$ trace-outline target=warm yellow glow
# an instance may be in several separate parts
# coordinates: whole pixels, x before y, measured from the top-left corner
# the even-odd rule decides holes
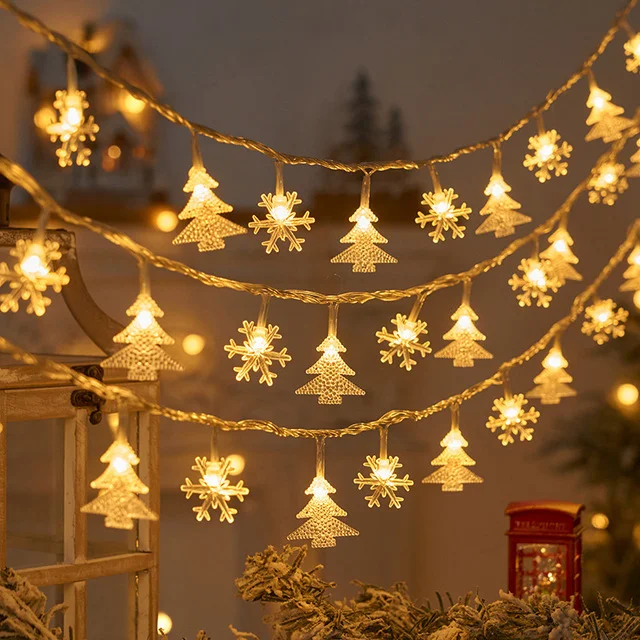
[[[112,459],[111,463],[110,463],[114,470],[118,474],[122,474],[126,472],[130,468],[130,464],[125,458],[120,456],[117,456]]]
[[[634,384],[630,383],[619,384],[616,390],[616,398],[619,403],[624,406],[633,406],[638,400],[640,392]]]
[[[80,108],[72,106],[68,108],[61,118],[63,125],[71,128],[75,128],[79,126],[82,121],[83,117],[83,112]]]
[[[593,106],[597,109],[603,109],[606,104],[606,101],[602,96],[598,95],[594,97],[593,102]]]
[[[183,349],[186,354],[194,356],[200,354],[203,350],[205,346],[206,342],[205,338],[203,336],[196,334],[189,334],[182,340],[182,345]]]
[[[173,626],[172,619],[167,613],[160,611],[157,618],[157,627],[158,633],[168,634],[171,630]]]
[[[324,483],[317,482],[313,488],[313,495],[316,499],[323,500],[328,497],[328,489]]]
[[[110,158],[115,160],[120,158],[122,153],[121,149],[119,146],[115,145],[110,145],[107,150],[107,154]]]
[[[272,216],[276,221],[281,222],[285,220],[291,213],[291,211],[288,206],[288,198],[284,195],[275,195],[273,198],[273,206],[270,212]]]
[[[193,197],[198,201],[202,202],[206,200],[211,192],[211,189],[206,186],[199,183],[194,185],[193,190]]]
[[[358,217],[357,221],[357,225],[358,229],[362,230],[366,230],[370,228],[371,224],[370,220],[364,215],[362,215]]]
[[[210,488],[215,489],[219,488],[222,481],[222,479],[216,470],[212,472],[204,474],[204,480]]]
[[[460,328],[464,330],[467,330],[471,328],[473,323],[469,315],[464,314],[459,317],[458,322]]]
[[[601,311],[597,316],[598,321],[602,323],[604,323],[608,321],[612,314],[608,311]]]
[[[123,103],[123,109],[131,114],[138,114],[142,112],[145,108],[146,104],[143,100],[139,100],[132,95],[128,93],[124,96]]]
[[[616,181],[617,177],[616,173],[610,170],[608,170],[602,174],[602,179],[605,183],[609,184],[613,184]]]
[[[390,479],[392,472],[388,458],[384,458],[379,460],[378,461],[378,467],[375,473],[380,479],[384,481]]]
[[[119,426],[120,422],[120,418],[119,413],[115,412],[107,414],[107,421],[110,428],[115,431]]]
[[[29,246],[24,257],[20,263],[20,267],[23,273],[30,279],[34,279],[44,277],[48,275],[50,270],[46,262],[45,250],[42,244],[35,242]]]
[[[564,359],[560,353],[551,353],[546,360],[548,367],[552,369],[559,369],[563,367]]]
[[[505,408],[503,412],[503,415],[510,420],[514,420],[518,415],[520,411],[519,407],[514,406],[510,406],[506,408]]]
[[[497,181],[492,180],[487,188],[489,192],[489,196],[490,195],[498,198],[505,194],[505,189],[502,183]]]
[[[153,315],[151,311],[146,309],[142,309],[136,317],[136,322],[139,328],[145,330],[150,328],[153,322]]]
[[[544,272],[541,268],[537,267],[527,273],[527,276],[530,281],[534,283],[539,287],[544,287],[546,284],[546,277]]]
[[[605,514],[601,513],[597,513],[592,516],[591,521],[591,525],[596,529],[600,530],[604,530],[608,528],[609,524],[609,518]]]
[[[234,476],[240,475],[244,471],[245,465],[245,459],[242,455],[238,454],[231,454],[225,457],[229,464],[229,475]]]
[[[499,432],[498,437],[504,447],[514,442],[517,436],[521,441],[532,441],[534,428],[526,425],[530,423],[535,424],[540,416],[540,414],[535,407],[523,408],[528,403],[523,394],[514,394],[506,393],[503,397],[494,400],[492,410],[498,414],[497,416],[490,415],[485,426],[494,433]]]
[[[177,227],[179,219],[175,212],[169,209],[158,211],[155,217],[155,224],[158,229],[163,232],[172,232]]]
[[[544,161],[548,160],[551,157],[555,150],[556,146],[548,143],[544,145],[539,149],[538,154],[541,160]]]
[[[563,254],[567,252],[568,248],[567,242],[563,239],[558,239],[552,245],[555,250],[559,253]]]
[[[42,130],[46,130],[49,125],[55,122],[56,118],[56,111],[50,106],[47,105],[40,108],[34,115],[34,123],[36,127]]]
[[[636,308],[640,309],[640,290],[636,291],[633,297],[633,302],[636,307]]]

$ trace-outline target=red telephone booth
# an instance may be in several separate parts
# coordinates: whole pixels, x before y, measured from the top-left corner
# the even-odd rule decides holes
[[[509,538],[509,591],[519,598],[538,593],[554,594],[563,600],[568,600],[574,595],[579,596],[581,592],[581,573],[582,551],[581,538],[582,528],[580,518],[584,505],[559,501],[510,502],[505,512],[510,518],[510,526],[507,534]],[[580,606],[579,597],[575,604],[576,608]]]

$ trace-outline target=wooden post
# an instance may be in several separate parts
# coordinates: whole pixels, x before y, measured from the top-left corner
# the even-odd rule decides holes
[[[86,502],[86,491],[87,435],[88,413],[87,409],[77,409],[75,417],[66,419],[64,425],[64,562],[70,564],[81,564],[87,561],[87,537],[86,516],[79,511]],[[86,640],[86,581],[64,584],[64,603],[68,607],[64,614],[64,628],[67,635],[74,640]]]
[[[7,433],[7,419],[6,392],[2,391],[0,393],[0,568],[6,567],[7,561],[7,453],[6,449]]]

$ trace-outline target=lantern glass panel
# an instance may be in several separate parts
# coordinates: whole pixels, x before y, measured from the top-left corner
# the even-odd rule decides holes
[[[568,550],[566,545],[560,544],[534,543],[517,543],[516,548],[516,569],[517,593],[524,595],[539,594],[554,594],[562,599],[566,599],[567,587],[567,562]]]

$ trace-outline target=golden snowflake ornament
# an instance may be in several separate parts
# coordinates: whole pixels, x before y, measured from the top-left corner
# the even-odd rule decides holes
[[[627,260],[629,265],[623,275],[625,281],[620,287],[620,291],[640,291],[640,243],[637,243],[634,248],[630,253]]]
[[[558,404],[562,398],[577,396],[576,391],[568,385],[574,380],[571,375],[567,372],[568,362],[562,353],[559,343],[556,342],[542,362],[543,370],[539,375],[534,378],[534,384],[537,386],[526,394],[528,398],[539,398],[541,403],[545,405],[552,404]]]
[[[263,325],[245,320],[238,332],[245,336],[241,344],[237,344],[233,338],[224,348],[230,359],[239,355],[242,361],[242,366],[233,367],[237,381],[250,381],[250,373],[260,373],[259,382],[272,386],[277,374],[269,369],[274,363],[278,363],[284,368],[291,359],[286,348],[276,351],[272,341],[281,339],[278,326],[269,324]]]
[[[609,161],[603,163],[596,168],[588,183],[589,192],[588,197],[590,203],[602,203],[610,206],[614,205],[617,199],[618,195],[623,193],[629,187],[628,182],[625,176],[625,169],[624,164],[613,161]]]
[[[183,188],[183,192],[192,194],[183,210],[177,215],[180,220],[192,220],[173,240],[173,244],[196,243],[200,252],[223,249],[225,245],[224,238],[247,233],[245,228],[225,218],[222,214],[232,212],[233,208],[218,197],[213,190],[219,186],[218,182],[208,174],[203,164],[199,149],[196,142],[194,146],[193,166],[189,170],[188,179]]]
[[[585,309],[585,318],[581,330],[583,334],[591,336],[599,346],[605,343],[611,338],[618,338],[624,336],[625,332],[625,324],[629,316],[629,312],[621,307],[618,307],[612,299],[607,299],[596,301]]]
[[[633,73],[638,73],[640,69],[640,33],[633,34],[628,41],[624,43],[624,50],[627,57],[626,62],[626,70]]]
[[[516,297],[520,307],[530,307],[535,300],[537,306],[545,308],[549,307],[552,297],[551,293],[557,292],[560,283],[554,272],[551,263],[547,260],[533,257],[521,260],[518,270],[523,274],[516,273],[507,281],[513,291],[522,290]]]
[[[398,488],[403,488],[408,492],[413,483],[408,474],[401,478],[396,471],[402,466],[397,456],[385,457],[367,456],[363,465],[371,470],[368,476],[364,476],[360,471],[354,481],[360,490],[366,488],[372,491],[371,495],[365,497],[369,507],[381,507],[380,499],[389,498],[389,507],[400,508],[404,497],[397,495]]]
[[[92,488],[100,490],[98,496],[81,508],[81,513],[105,515],[105,527],[129,530],[133,529],[135,519],[158,520],[158,516],[141,501],[137,496],[147,494],[149,490],[136,474],[133,467],[139,464],[139,459],[127,441],[123,439],[117,439],[101,457],[100,461],[109,464],[105,472],[90,484]]]
[[[536,423],[540,414],[534,407],[524,408],[528,402],[523,394],[512,394],[506,391],[504,396],[494,400],[492,410],[496,412],[498,416],[489,416],[486,426],[493,433],[500,432],[498,438],[504,446],[513,443],[517,437],[522,441],[532,441],[534,428],[526,425]]]
[[[440,445],[445,450],[431,461],[431,465],[440,468],[423,479],[421,483],[442,484],[442,492],[459,492],[463,490],[465,484],[474,483],[482,483],[483,479],[468,468],[477,464],[464,450],[469,444],[460,431],[457,416],[458,406],[452,408],[453,420],[451,428],[447,435],[441,440]]]
[[[478,316],[468,304],[464,300],[451,317],[456,323],[448,332],[443,335],[443,339],[452,342],[436,353],[435,358],[452,358],[454,367],[473,367],[475,359],[492,359],[493,355],[476,342],[486,340],[485,335],[476,328],[474,322],[478,320]]]
[[[90,163],[91,149],[85,145],[87,141],[94,142],[100,127],[94,121],[93,116],[85,117],[85,111],[89,106],[85,92],[70,88],[69,89],[56,91],[55,99],[53,106],[59,113],[57,120],[47,125],[46,130],[52,142],[60,141],[61,145],[55,152],[58,159],[58,164],[62,167],[72,166],[74,153],[77,166],[88,166]]]
[[[427,354],[431,353],[430,342],[426,340],[422,341],[421,335],[428,335],[427,323],[418,319],[412,320],[405,315],[399,313],[390,321],[396,327],[390,333],[385,326],[375,334],[379,343],[387,343],[389,347],[380,351],[382,363],[393,364],[394,356],[398,358],[400,367],[410,371],[417,362],[413,357],[418,354],[424,358]]]
[[[0,286],[9,283],[9,292],[0,294],[0,312],[18,312],[20,300],[29,302],[26,308],[27,313],[43,316],[51,302],[50,298],[44,295],[48,287],[52,288],[54,292],[60,293],[64,285],[68,284],[69,280],[65,267],[53,268],[52,263],[62,258],[58,242],[47,240],[42,241],[18,239],[15,247],[10,250],[10,255],[17,259],[12,270],[6,262],[0,263]]]
[[[631,155],[630,160],[632,164],[625,173],[628,178],[640,178],[640,138],[637,142],[638,149],[635,153]]]
[[[329,495],[336,493],[335,489],[322,475],[316,475],[304,494],[312,496],[308,504],[295,516],[299,519],[309,519],[305,523],[287,536],[287,540],[295,540],[306,539],[311,540],[311,548],[326,548],[336,546],[336,537],[360,535],[358,531],[336,518],[347,516],[347,512],[338,506]]]
[[[476,234],[481,234],[493,232],[496,238],[506,237],[515,233],[515,227],[531,221],[530,217],[519,212],[521,204],[507,194],[513,189],[506,183],[499,169],[494,171],[488,184],[484,191],[485,195],[489,196],[488,201],[480,211],[480,215],[487,217],[476,230]]]
[[[564,225],[560,225],[558,229],[548,237],[549,247],[540,253],[540,258],[548,261],[550,268],[558,282],[559,287],[564,285],[568,279],[578,281],[582,280],[582,275],[577,271],[573,265],[578,264],[579,260],[570,247],[575,243]]]
[[[228,504],[232,498],[237,498],[242,503],[249,490],[240,479],[237,484],[233,485],[228,477],[232,466],[232,461],[228,458],[220,458],[208,461],[206,457],[196,457],[192,470],[200,472],[200,477],[197,484],[192,482],[189,478],[185,478],[185,484],[181,485],[181,489],[189,500],[195,494],[203,503],[192,508],[198,522],[203,520],[210,521],[211,517],[210,510],[219,510],[220,514],[219,521],[233,523],[238,510]]]
[[[586,121],[587,125],[592,127],[585,137],[586,142],[599,139],[606,143],[612,142],[621,138],[622,132],[634,124],[633,120],[621,116],[625,109],[611,102],[611,95],[598,87],[591,75],[590,82],[590,93],[587,102],[587,107],[592,109]]]
[[[560,142],[561,137],[555,129],[546,131],[541,131],[537,135],[530,137],[528,147],[533,153],[526,155],[522,164],[531,171],[535,171],[535,175],[541,183],[549,181],[553,174],[557,177],[567,175],[568,163],[564,160],[570,157],[573,147],[565,141]]]
[[[415,221],[423,230],[428,223],[435,228],[427,234],[432,238],[434,243],[445,240],[445,233],[450,231],[452,239],[464,237],[465,226],[461,224],[459,220],[468,220],[472,210],[464,203],[458,207],[452,203],[459,197],[452,188],[441,189],[436,188],[434,192],[424,193],[421,204],[429,206],[429,214],[418,211]]]
[[[289,240],[289,251],[301,251],[305,239],[296,237],[296,233],[300,227],[309,231],[315,219],[309,215],[309,210],[299,217],[293,210],[294,206],[302,202],[295,192],[278,193],[266,195],[262,194],[259,206],[267,208],[267,213],[265,219],[260,219],[254,215],[253,220],[248,226],[253,229],[256,235],[261,229],[265,229],[270,238],[262,243],[268,253],[280,251],[277,242]]]

